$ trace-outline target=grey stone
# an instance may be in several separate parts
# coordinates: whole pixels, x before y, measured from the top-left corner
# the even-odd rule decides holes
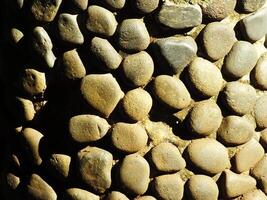
[[[157,8],[159,4],[159,0],[134,0],[133,3],[135,7],[140,13],[147,14],[152,12]]]
[[[241,1],[240,1],[242,9],[243,9],[243,11],[250,13],[250,12],[254,12],[263,6],[266,1],[267,0],[243,0]]]
[[[163,60],[167,62],[167,63],[176,74],[181,73],[188,64],[193,60],[196,55],[197,51],[197,45],[193,38],[189,37],[170,37],[156,40],[154,43],[155,45],[154,51],[158,58]]]
[[[159,12],[157,17],[159,22],[160,23],[165,26],[174,29],[180,29],[191,28],[200,25],[202,21],[202,15],[201,8],[197,5],[184,4],[174,5],[168,5],[164,4],[161,8]]]

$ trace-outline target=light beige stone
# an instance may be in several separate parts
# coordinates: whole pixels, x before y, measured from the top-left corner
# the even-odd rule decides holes
[[[265,95],[261,96],[261,97],[257,99],[254,109],[254,113],[256,122],[258,126],[258,127],[263,128],[267,128],[267,95]]]
[[[265,154],[263,158],[257,163],[251,171],[252,176],[256,178],[259,181],[260,185],[265,193],[267,193],[267,175],[266,177],[267,171],[267,154]]]
[[[56,177],[60,180],[62,180],[64,181],[68,179],[69,175],[71,161],[71,157],[67,155],[63,154],[52,154],[48,161],[48,166],[49,166],[51,171],[54,175]]]
[[[82,189],[76,188],[70,188],[68,189],[67,189],[65,193],[64,200],[100,200],[100,197],[99,196],[92,193],[88,191]]]
[[[120,192],[116,191],[113,191],[108,195],[107,200],[129,200],[127,197],[127,196]]]

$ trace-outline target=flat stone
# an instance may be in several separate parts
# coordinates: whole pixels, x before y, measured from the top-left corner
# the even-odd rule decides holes
[[[230,24],[219,22],[212,22],[214,23],[210,23],[204,28],[203,33],[203,42],[206,53],[212,60],[218,60],[222,58],[228,54],[231,49],[233,45],[237,40],[235,36],[235,31],[228,25]]]
[[[84,40],[84,38],[81,32],[77,21],[77,16],[79,15],[74,15],[66,13],[59,14],[58,25],[59,36],[61,40],[62,41],[67,44],[72,45],[79,45],[83,44]]]
[[[256,100],[256,90],[250,85],[249,84],[236,81],[232,82],[228,82],[225,87],[223,92],[224,96],[224,100],[228,108],[233,112],[238,115],[244,115],[252,111],[254,107]]]
[[[62,58],[62,72],[64,77],[71,80],[75,80],[83,78],[86,74],[86,70],[84,65],[76,49],[72,49],[74,50],[67,51],[63,53]]]
[[[136,0],[134,1],[133,2],[134,6],[139,12],[143,14],[147,14],[153,12],[159,5],[159,0]]]
[[[223,80],[222,75],[220,69],[215,66],[217,65],[215,65],[209,61],[199,57],[196,57],[189,66],[188,69],[189,77],[192,84],[195,89],[202,95],[208,97],[218,95],[223,86]]]
[[[148,31],[144,22],[140,19],[136,19],[132,18],[134,19],[127,19],[123,20],[119,26],[118,31],[118,42],[120,47],[125,50],[132,51],[140,51],[144,50],[149,46],[150,42],[150,37]]]
[[[246,119],[238,116],[231,115],[224,118],[218,130],[217,135],[220,139],[225,145],[240,145],[245,143],[249,141],[254,133],[254,128],[252,124]]]
[[[267,190],[267,180],[266,176],[267,170],[267,155],[266,153],[263,157],[255,166],[251,171],[252,176],[257,179],[258,182],[260,183],[261,187],[266,194]]]
[[[87,184],[89,187],[93,188],[96,192],[103,193],[111,186],[111,171],[113,163],[113,158],[112,154],[105,150],[96,147],[92,147],[88,146],[78,152],[78,171],[83,182]]]
[[[194,166],[195,166],[204,172],[210,174],[216,174],[221,172],[230,166],[230,163],[227,149],[220,143],[214,139],[208,138],[204,138],[202,139],[197,139],[192,141],[189,145],[187,149],[188,155],[190,160]]]
[[[167,27],[174,29],[180,29],[191,28],[200,25],[202,21],[202,13],[201,9],[199,5],[182,4],[174,5],[169,5],[163,4],[157,16],[159,23]]]
[[[32,174],[26,187],[26,195],[28,198],[29,199],[48,200],[55,200],[57,199],[57,195],[51,186],[46,182],[38,175],[36,174]]]
[[[126,156],[123,160],[120,169],[119,174],[122,185],[124,187],[131,192],[135,194],[139,194],[139,195],[143,194],[147,191],[149,182],[150,168],[148,162],[141,156],[137,154],[133,154]]]
[[[225,70],[227,74],[228,75],[234,78],[240,78],[245,75],[247,74],[253,69],[257,62],[258,58],[256,47],[254,46],[250,43],[245,41],[237,41],[233,46],[229,53],[225,58]]]
[[[117,105],[119,101],[123,98],[124,94],[115,78],[110,74],[91,74],[86,76],[82,79],[81,88],[81,92],[84,98],[87,102],[89,104],[103,115],[107,117],[111,114]]]
[[[163,175],[159,176],[154,179],[154,187],[156,192],[160,199],[179,200],[180,200],[183,198],[184,188],[184,183],[179,174],[169,174],[167,175]]]
[[[160,101],[172,108],[177,109],[182,109],[188,106],[191,102],[191,98],[190,94],[185,86],[182,81],[177,78],[171,76],[165,75],[160,75],[155,78],[154,83],[154,90],[156,97],[158,97]]]
[[[186,37],[170,37],[161,39],[157,39],[154,43],[154,51],[158,58],[159,59],[166,61],[166,62],[170,67],[173,71],[175,73],[180,74],[189,63],[193,60],[196,55],[197,51],[197,45],[193,38],[192,38],[188,36]]]
[[[47,1],[39,0],[34,0],[31,6],[31,11],[35,19],[42,22],[52,22],[54,19],[57,13],[62,2],[62,0],[45,0]]]
[[[266,1],[267,0],[242,0],[244,1],[240,1],[242,9],[243,9],[243,11],[248,13],[257,11],[257,10],[263,6]]]
[[[114,125],[111,135],[112,143],[117,149],[129,153],[133,153],[138,151],[147,146],[148,136],[144,128],[140,125],[136,123],[134,124],[125,123],[121,122],[119,122]]]
[[[105,136],[110,128],[110,126],[106,120],[105,119],[95,115],[88,115],[83,114],[85,115],[78,115],[71,118],[69,122],[69,131],[71,138],[75,141],[80,143],[97,141]]]
[[[199,200],[213,200],[218,199],[219,194],[219,190],[217,185],[215,181],[210,177],[205,175],[192,175],[187,183],[188,191],[190,199]]]
[[[146,52],[142,51],[137,53],[126,56],[123,61],[122,64],[123,71],[126,78],[130,83],[131,84],[137,87],[146,85],[151,79],[154,71],[154,64],[153,60],[150,55]]]
[[[123,8],[125,4],[126,0],[104,0],[104,1],[108,6],[114,10],[119,10]]]
[[[129,200],[129,198],[127,198],[127,196],[120,192],[116,191],[113,191],[108,195],[107,200]]]
[[[207,136],[217,131],[222,121],[222,115],[220,107],[213,101],[211,100],[206,100],[195,104],[190,113],[188,120],[191,131],[199,136]]]
[[[77,188],[70,188],[66,190],[64,198],[66,200],[90,200],[88,199],[93,200],[100,200],[100,197],[99,196],[92,193],[86,190],[81,189]]]
[[[260,89],[267,90],[267,78],[266,80],[267,74],[267,54],[266,54],[262,56],[261,56],[258,61],[253,71],[253,74],[252,74],[256,84]]]
[[[259,98],[258,99],[256,102],[254,109],[254,114],[256,122],[258,127],[263,128],[267,128],[267,95],[264,95]]]
[[[40,142],[43,137],[43,135],[38,131],[34,129],[30,128],[26,128],[22,130],[22,132],[20,136],[22,141],[23,149],[27,150],[26,151],[27,157],[31,163],[31,164],[36,165],[38,166],[42,164],[42,157],[41,159],[39,148]]]
[[[185,168],[186,164],[186,163],[177,147],[170,143],[166,142],[162,143],[161,143],[154,147],[151,151],[151,159],[157,170],[165,172],[175,172]]]
[[[95,37],[91,40],[91,44],[90,49],[92,53],[96,56],[98,60],[104,64],[106,68],[110,70],[114,70],[118,68],[120,65],[122,61],[122,57],[114,48],[110,43],[108,40],[97,37]]]
[[[51,171],[54,175],[56,177],[60,180],[66,181],[65,180],[69,177],[70,165],[71,161],[71,157],[67,155],[63,154],[52,154],[48,161],[48,167],[49,167]]]
[[[263,147],[259,144],[259,142],[252,138],[251,140],[244,144],[240,150],[235,154],[234,159],[235,168],[238,173],[244,172],[251,169],[252,168],[262,159],[264,155],[264,151]]]
[[[236,5],[237,0],[213,0],[205,4],[201,4],[203,14],[204,18],[206,18],[212,20],[219,21],[225,18],[229,15],[233,13]]]
[[[233,198],[241,195],[251,191],[252,190],[256,187],[256,180],[250,176],[249,175],[241,174],[237,174],[229,170],[225,170],[222,175],[223,179],[223,183],[222,186],[225,192],[225,195],[229,198]]]
[[[118,23],[113,13],[106,9],[102,7],[96,5],[92,5],[88,7],[88,16],[86,24],[87,29],[92,32],[103,36],[105,37],[109,37],[113,35],[115,32],[117,28]]]
[[[252,191],[247,193],[242,196],[242,200],[266,200],[267,198],[267,196],[260,190],[254,190]]]
[[[72,0],[72,3],[78,8],[82,10],[86,10],[88,5],[88,0]]]
[[[267,9],[266,7],[265,7],[250,15],[248,16],[243,19],[242,18],[241,25],[243,35],[247,38],[245,39],[247,39],[253,42],[254,42],[264,37],[267,32]]]
[[[147,117],[152,107],[152,99],[149,93],[143,89],[139,88],[138,88],[136,89],[135,89],[128,91],[122,100],[122,105],[125,113],[133,120],[137,121],[141,121]]]

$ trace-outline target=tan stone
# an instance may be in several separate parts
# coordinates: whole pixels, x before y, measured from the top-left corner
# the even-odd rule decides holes
[[[16,28],[12,28],[10,32],[10,37],[12,38],[10,38],[13,43],[13,44],[17,44],[18,43],[22,40],[24,36],[23,32]]]
[[[100,200],[100,197],[99,196],[92,193],[88,191],[82,189],[76,188],[70,188],[68,189],[67,189],[65,193],[64,200]]]
[[[50,158],[49,159],[48,164],[52,173],[53,173],[55,177],[56,177],[60,180],[65,180],[69,177],[70,165],[71,161],[71,157],[67,155],[61,154],[52,154]]]
[[[129,200],[127,197],[127,196],[120,192],[116,191],[113,191],[108,195],[107,200]]]
[[[263,128],[267,128],[267,95],[264,95],[260,97],[256,102],[254,109],[254,113],[256,122],[259,127]]]
[[[260,142],[262,146],[266,149],[267,149],[267,128],[265,129],[261,132]]]
[[[22,120],[23,121],[29,121],[33,120],[33,119],[35,115],[35,111],[33,103],[30,100],[19,97],[16,97],[15,100],[14,104],[10,105],[9,105],[12,112],[16,117],[17,118]]]
[[[72,1],[75,5],[77,7],[82,10],[86,10],[88,5],[88,0],[72,0]]]
[[[251,171],[252,176],[256,178],[259,182],[264,192],[267,193],[267,175],[266,177],[267,173],[267,154],[265,154],[263,158],[259,161]]]
[[[156,200],[156,198],[152,196],[147,196],[149,195],[145,196],[141,196],[135,199],[136,200]]]
[[[256,190],[249,192],[245,194],[242,196],[242,200],[267,200],[267,196],[260,190]]]

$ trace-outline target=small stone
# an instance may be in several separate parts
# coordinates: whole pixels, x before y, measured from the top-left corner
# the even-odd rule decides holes
[[[237,40],[235,36],[235,31],[228,24],[220,22],[212,22],[214,23],[210,23],[204,28],[203,35],[203,42],[205,50],[208,56],[213,60],[218,60],[222,58],[228,54],[234,44]]]
[[[251,43],[244,41],[237,41],[233,46],[229,53],[225,58],[225,70],[227,74],[234,78],[240,78],[245,75],[249,73],[254,67],[256,64],[258,59],[257,50]]]
[[[78,152],[78,168],[80,176],[83,182],[94,189],[96,192],[103,193],[111,186],[111,171],[113,163],[113,158],[112,154],[105,150],[95,147],[90,147],[88,146]]]
[[[188,106],[191,102],[191,98],[190,94],[185,86],[182,81],[178,79],[171,76],[165,75],[160,75],[155,78],[154,83],[154,90],[155,94],[160,100],[161,101],[170,107],[176,109],[182,109]]]
[[[33,119],[35,115],[34,105],[33,105],[32,101],[20,97],[16,97],[15,100],[14,104],[10,105],[11,112],[13,112],[16,118],[21,119],[23,121],[29,121],[33,120]]]
[[[67,155],[61,154],[52,154],[48,161],[48,166],[49,166],[52,173],[54,173],[55,177],[56,177],[60,180],[65,180],[69,177],[70,165],[71,161],[71,157]]]
[[[110,8],[114,10],[118,10],[122,9],[125,5],[126,0],[104,0],[104,1]]]
[[[131,84],[137,87],[146,85],[151,79],[154,71],[154,64],[153,60],[150,55],[146,52],[145,51],[141,51],[141,52],[134,54],[129,55],[125,57],[122,63],[122,67],[126,78]]]
[[[66,190],[64,198],[66,200],[100,200],[100,197],[99,196],[85,190],[77,188],[70,188]]]
[[[236,114],[240,115],[244,115],[250,112],[251,112],[254,107],[256,100],[256,91],[251,85],[244,83],[236,81],[232,82],[228,82],[225,87],[223,92],[224,96],[224,100],[228,108]]]
[[[212,20],[219,21],[225,18],[229,15],[233,13],[236,5],[237,0],[213,0],[205,4],[201,4],[202,8],[203,16],[208,19]]]
[[[20,199],[18,198],[20,194],[18,191],[18,187],[20,184],[21,183],[20,179],[21,178],[16,175],[10,172],[3,170],[2,170],[0,175],[1,187],[0,189],[1,193],[1,197],[5,199]]]
[[[197,45],[195,41],[192,37],[186,36],[188,37],[170,37],[161,39],[157,39],[154,43],[154,51],[158,58],[159,59],[166,61],[168,66],[170,66],[174,73],[180,74],[189,63],[193,60],[196,55],[197,51]]]
[[[241,5],[241,6],[243,10],[244,11],[248,13],[254,12],[263,6],[266,1],[267,0],[242,0],[244,1],[240,1]]]
[[[219,190],[217,185],[215,181],[210,177],[205,175],[192,175],[187,183],[188,191],[191,200],[213,200],[218,199],[219,194]]]
[[[152,107],[152,99],[149,93],[143,89],[139,88],[135,89],[134,89],[127,92],[122,101],[122,105],[125,113],[133,120],[138,121],[140,121],[147,117]]]
[[[122,57],[121,56],[114,48],[110,43],[108,40],[97,37],[95,37],[91,40],[91,44],[90,48],[92,52],[109,70],[113,70],[117,69],[120,65],[122,61]]]
[[[22,40],[24,36],[23,32],[16,28],[12,28],[10,32],[10,38],[13,43],[13,44],[17,44],[18,43]]]
[[[256,102],[254,109],[254,113],[256,122],[258,127],[263,128],[267,128],[267,95],[264,95],[260,97]]]
[[[199,5],[182,4],[174,5],[169,5],[163,4],[158,14],[157,18],[160,24],[173,29],[180,29],[191,28],[200,25],[202,21],[202,13],[201,9]]]
[[[13,193],[14,191],[15,193],[15,191],[18,187],[20,183],[20,177],[19,177],[12,173],[5,173],[4,176],[5,174],[5,179],[7,180],[3,180],[6,182],[8,189],[11,189]]]
[[[116,191],[113,191],[108,195],[107,200],[129,200],[127,197],[127,196],[120,192]]]
[[[134,1],[133,2],[134,6],[139,12],[143,14],[147,14],[153,12],[159,5],[159,0],[136,0]]]
[[[265,154],[263,158],[259,161],[251,171],[252,176],[256,178],[259,182],[261,187],[266,194],[267,190],[267,180],[266,176],[267,170],[267,154]]]
[[[155,166],[157,170],[165,172],[175,172],[185,168],[186,164],[186,163],[177,147],[170,143],[164,142],[166,143],[161,143],[153,148],[151,151],[151,157],[152,161]]]
[[[123,186],[124,187],[131,192],[135,194],[139,194],[139,195],[143,194],[147,191],[149,182],[150,168],[148,162],[141,156],[137,154],[132,154],[125,157],[122,162],[119,173],[121,182]]]
[[[44,28],[40,27],[35,27],[33,31],[32,42],[33,49],[35,50],[35,51],[49,68],[52,68],[54,65],[56,58],[52,51],[53,45],[51,40]],[[40,2],[38,1],[40,0],[36,1],[34,2]]]
[[[77,7],[82,10],[86,10],[88,5],[88,0],[72,0],[73,4]]]
[[[208,97],[218,95],[223,86],[223,80],[222,75],[220,69],[215,66],[214,64],[209,61],[199,57],[198,57],[193,60],[193,61],[189,66],[188,71],[190,80],[192,84],[201,95]]]
[[[95,115],[79,115],[72,117],[69,122],[69,131],[71,138],[75,141],[80,143],[97,141],[105,136],[110,128],[110,126],[106,120],[105,119]]]
[[[33,3],[31,7],[31,11],[35,19],[42,22],[52,22],[54,19],[57,13],[62,2],[62,0],[45,0],[47,1],[39,0],[34,0]]]
[[[179,174],[170,174],[166,175],[162,175],[155,178],[154,183],[155,190],[160,199],[176,200],[180,200],[183,198],[184,188],[184,183]]]
[[[26,150],[27,156],[31,164],[38,165],[38,166],[42,164],[42,157],[41,159],[39,148],[40,142],[43,137],[43,135],[38,131],[34,129],[30,128],[24,128],[22,132],[20,136],[21,136],[22,144],[24,149]]]
[[[242,18],[241,25],[242,33],[246,39],[250,40],[250,41],[254,42],[264,37],[267,33],[267,27],[266,29],[267,22],[266,17],[267,19],[267,8],[263,8],[259,10],[251,15],[248,16],[243,19]]]
[[[240,150],[235,154],[234,158],[234,162],[236,170],[238,173],[244,172],[252,168],[262,159],[264,155],[264,151],[263,147],[259,144],[259,142],[252,138],[251,140],[244,144]]]
[[[57,199],[57,195],[51,186],[43,180],[40,176],[36,174],[32,174],[26,187],[27,193],[28,194],[26,194],[28,198],[26,199],[30,199],[47,200],[55,200]]]
[[[260,190],[254,190],[252,191],[247,193],[242,196],[242,200],[266,200],[267,198],[267,196]]]
[[[148,141],[148,137],[146,132],[144,128],[138,124],[132,124],[120,122],[115,124],[112,130],[111,138],[112,140],[112,144],[118,149],[125,152],[129,153],[133,153],[138,151],[145,147],[146,147],[147,141]]]
[[[123,98],[124,94],[115,78],[110,74],[91,74],[86,76],[82,79],[81,88],[81,92],[84,98],[87,102],[89,104],[103,115],[107,117],[111,114],[117,105],[119,101]]]
[[[126,50],[133,51],[140,51],[144,50],[149,46],[150,42],[150,37],[145,24],[141,19],[126,19],[122,21],[123,22],[119,25],[118,32],[118,42],[120,47]]]
[[[224,144],[229,145],[240,145],[245,143],[249,141],[254,133],[254,128],[252,124],[246,119],[238,116],[235,116],[231,115],[233,116],[228,116],[224,118],[218,130],[217,135]]]
[[[106,9],[102,7],[95,5],[93,5],[88,7],[88,18],[86,24],[87,29],[92,32],[103,36],[105,37],[109,37],[113,35],[115,32],[118,24],[115,17],[113,13]]]
[[[266,149],[267,149],[267,128],[265,129],[261,132],[260,142],[262,146]]]
[[[136,200],[157,200],[155,197],[151,196],[147,196],[149,195],[145,196],[141,196],[135,199]]]
[[[265,90],[267,90],[267,78],[266,80],[267,74],[267,54],[266,54],[261,57],[260,58],[257,63],[254,69],[253,74],[252,74],[257,86],[262,89]]]
[[[227,149],[220,143],[214,139],[210,138],[203,138],[201,139],[197,139],[192,141],[189,145],[187,149],[188,155],[190,160],[194,166],[195,166],[206,173],[211,174],[216,174],[221,172],[230,166],[230,163]]]
[[[205,100],[207,101],[202,101],[194,105],[194,106],[190,113],[189,118],[189,125],[192,132],[200,136],[207,136],[217,131],[220,126],[222,119],[222,114],[220,108],[215,102],[210,100]]]
[[[63,13],[59,15],[58,24],[59,36],[62,41],[67,44],[76,45],[78,45],[83,44],[84,40],[84,38],[79,28],[79,26],[77,20],[77,16],[79,15],[75,15],[64,13]]]
[[[66,79],[74,80],[83,78],[86,74],[86,70],[84,65],[79,56],[76,49],[72,49],[74,50],[67,51],[63,53],[62,58],[62,64],[63,68],[62,70],[64,77],[68,78]]]

